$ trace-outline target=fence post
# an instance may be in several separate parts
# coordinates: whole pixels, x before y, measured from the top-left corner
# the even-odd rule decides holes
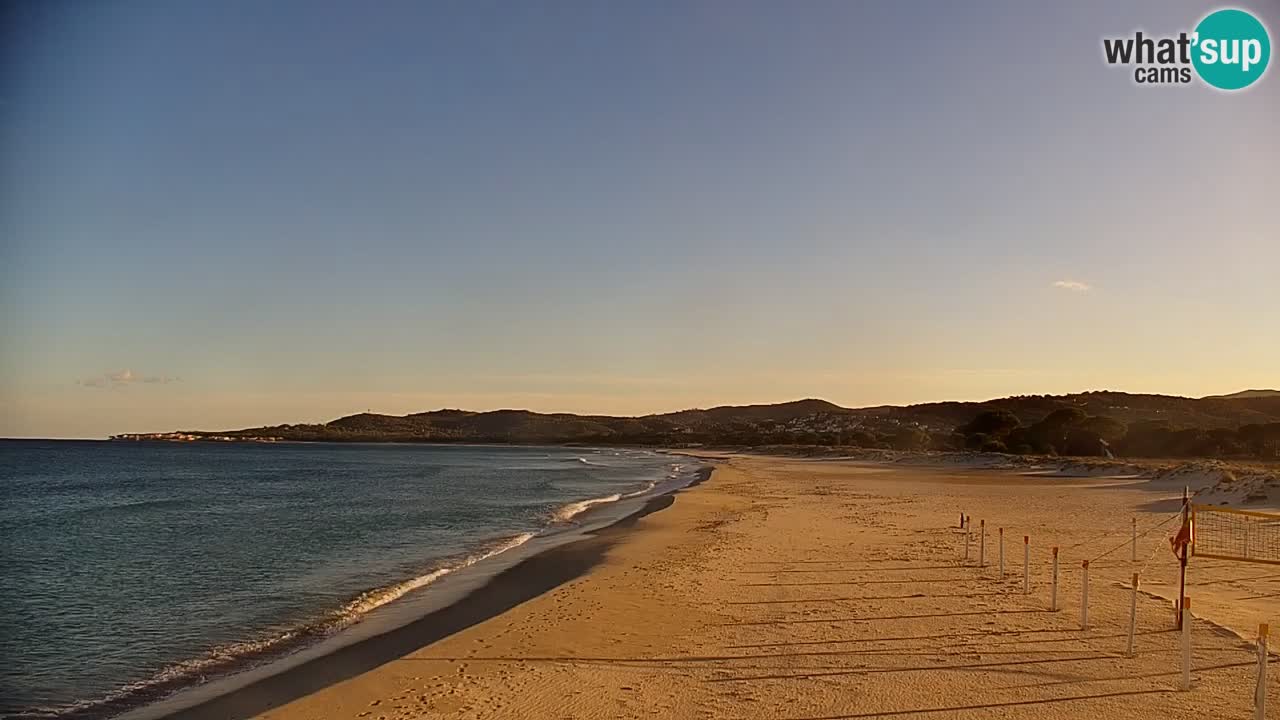
[[[985,567],[985,519],[980,520],[980,536],[979,559],[979,567]]]
[[[1266,712],[1266,689],[1268,654],[1267,646],[1269,626],[1264,623],[1259,625],[1259,634],[1257,643],[1258,657],[1258,676],[1255,694],[1255,709],[1254,716],[1255,720],[1265,720]]]
[[[1182,604],[1181,662],[1182,669],[1181,690],[1188,692],[1191,688],[1191,601],[1190,597],[1184,597]]]
[[[1081,630],[1088,630],[1088,606],[1089,584],[1089,561],[1085,559],[1082,563],[1083,576],[1082,577],[1082,593],[1081,616]]]
[[[1134,650],[1136,627],[1136,610],[1137,596],[1139,584],[1139,573],[1132,573],[1131,598],[1131,609],[1128,633],[1126,656],[1131,658],[1134,654]]]
[[[1029,561],[1030,557],[1029,552],[1029,536],[1024,536],[1024,595],[1030,594],[1029,567]]]
[[[1055,545],[1052,549],[1052,582],[1050,610],[1056,612],[1058,609],[1058,589],[1059,567],[1059,548]]]
[[[970,555],[971,534],[967,527],[964,531],[964,560],[967,565]]]
[[[1137,529],[1137,520],[1135,516],[1132,520],[1131,560],[1131,562],[1136,563],[1137,561],[1137,540],[1138,536]]]
[[[1004,549],[1004,535],[1003,528],[999,528],[999,576],[1002,580],[1005,574]]]

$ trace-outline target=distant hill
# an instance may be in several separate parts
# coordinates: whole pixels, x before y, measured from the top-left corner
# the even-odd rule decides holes
[[[725,428],[762,423],[770,426],[824,414],[848,414],[849,410],[823,400],[809,399],[772,405],[726,406],[636,417],[592,416],[563,413],[548,414],[512,409],[483,412],[445,409],[402,416],[362,413],[343,417],[321,425],[285,425],[216,432],[191,431],[187,434],[228,437],[339,441],[554,443],[667,443],[716,436]]]
[[[821,413],[849,413],[854,411],[820,399],[807,399],[776,404],[768,404],[737,406],[721,406],[708,409],[693,409],[658,415],[646,416],[652,418],[662,418],[677,424],[692,425],[712,425],[724,423],[762,421],[784,422]]]
[[[1238,392],[1226,395],[1208,396],[1202,399],[1234,399],[1257,398],[1280,397],[1280,390],[1266,389],[1259,389],[1255,390],[1251,389]]]
[[[634,417],[535,412],[515,409],[480,412],[445,409],[399,416],[370,413],[353,414],[322,424],[284,425],[215,432],[193,431],[128,436],[119,439],[189,439],[390,442],[553,444],[629,444],[666,446],[795,444],[948,449],[967,447],[1018,452],[1096,454],[1109,444],[1119,452],[1226,457],[1245,456],[1272,457],[1280,448],[1272,449],[1272,436],[1280,432],[1280,392],[1253,390],[1228,396],[1201,398],[1100,391],[1063,395],[1014,396],[979,402],[941,402],[902,406],[847,408],[816,398],[776,404],[713,407]],[[962,429],[981,414],[994,415],[997,435]],[[1042,421],[1056,428],[1051,438]],[[1068,418],[1070,428],[1053,418]]]
[[[1252,423],[1268,423],[1280,420],[1280,394],[1253,397],[1196,399],[1187,397],[1102,391],[1096,391],[1059,396],[1039,395],[1005,397],[983,402],[946,402],[866,410],[883,412],[886,416],[932,426],[952,427],[967,421],[979,413],[988,410],[1008,410],[1026,424],[1037,422],[1056,410],[1067,407],[1075,407],[1090,415],[1111,417],[1127,424],[1142,421],[1162,422],[1176,428],[1233,428]]]

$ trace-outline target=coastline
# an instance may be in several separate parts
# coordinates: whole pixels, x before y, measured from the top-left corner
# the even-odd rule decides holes
[[[642,518],[672,505],[676,494],[707,481],[713,469],[706,461],[699,461],[700,467],[691,473],[689,482],[644,497],[626,496],[598,505],[589,504],[573,517],[579,528],[538,537],[518,547],[460,569],[428,587],[428,592],[413,593],[374,610],[365,620],[325,640],[269,662],[198,686],[181,688],[167,696],[112,716],[121,720],[155,720],[161,718],[205,719],[253,717],[312,692],[355,676],[498,615],[515,606],[586,574]],[[621,517],[611,506],[627,508]]]
[[[1105,554],[1134,519],[1150,527],[1164,520],[1164,485],[1022,474],[1012,470],[911,466],[709,453],[703,459],[721,457],[712,482],[673,498],[666,510],[643,515],[528,569],[532,577],[509,576],[518,583],[544,583],[523,601],[481,606],[495,612],[427,645],[419,646],[362,674],[306,679],[290,700],[178,717],[231,717],[238,708],[273,720],[374,720],[538,718],[654,718],[731,717],[803,720],[913,716],[963,717],[993,710],[1018,718],[1097,716],[1140,718],[1245,716],[1253,688],[1253,648],[1227,629],[1280,618],[1280,602],[1247,599],[1280,591],[1280,580],[1259,577],[1244,567],[1199,562],[1187,579],[1197,607],[1194,634],[1195,691],[1177,692],[1178,637],[1166,602],[1146,593],[1138,597],[1137,654],[1125,658],[1123,648],[1129,608],[1129,559]],[[964,559],[955,517],[962,510],[1032,540],[1031,594],[1023,595],[1021,572],[999,577],[994,568],[994,533],[988,536],[986,568]],[[1144,592],[1176,584],[1176,564],[1161,531],[1140,539]],[[1089,630],[1078,627],[1079,559],[1095,561]],[[1048,611],[1048,546],[1064,548],[1060,612]],[[1269,697],[1280,703],[1280,663],[1273,663]],[[1021,571],[1021,548],[1010,561]]]

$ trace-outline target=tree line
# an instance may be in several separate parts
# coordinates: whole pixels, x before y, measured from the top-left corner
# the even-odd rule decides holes
[[[1107,416],[1091,415],[1076,407],[1057,409],[1036,423],[1025,425],[1011,412],[1000,410],[984,411],[956,430],[956,440],[968,449],[1020,454],[1104,456],[1109,452],[1117,456],[1136,457],[1194,457],[1280,459],[1280,422],[1248,424],[1235,428],[1178,428],[1160,420],[1142,420],[1127,424]]]
[[[1179,427],[1165,421],[1144,419],[1126,423],[1105,415],[1091,415],[1078,407],[1057,408],[1037,422],[1025,425],[1009,410],[986,410],[951,431],[930,431],[913,424],[866,426],[826,431],[789,429],[779,425],[734,423],[697,433],[648,440],[749,446],[770,445],[811,445],[903,450],[969,450],[1031,455],[1105,457],[1109,452],[1116,457],[1185,457],[1259,459],[1280,459],[1280,422],[1246,424],[1236,428]]]

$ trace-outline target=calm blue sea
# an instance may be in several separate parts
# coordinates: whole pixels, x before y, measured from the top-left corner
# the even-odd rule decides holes
[[[431,592],[431,583],[444,574],[568,525],[587,507],[677,484],[690,470],[679,458],[646,451],[572,448],[313,444],[214,444],[0,441],[0,715],[12,717],[106,716],[187,685],[292,651],[358,622],[365,613],[409,593]]]

